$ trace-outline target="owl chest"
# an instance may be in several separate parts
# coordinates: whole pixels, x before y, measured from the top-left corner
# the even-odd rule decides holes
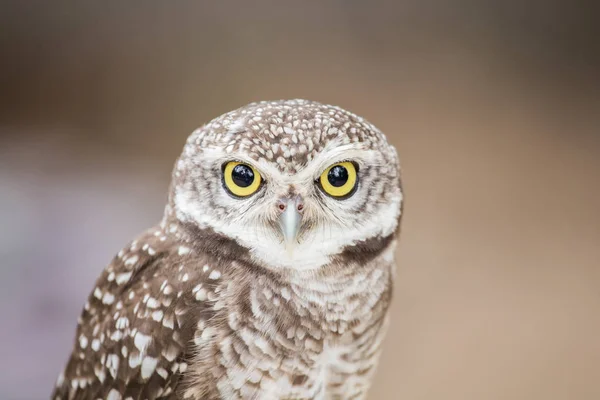
[[[200,338],[194,351],[197,355],[193,376],[212,376],[216,379],[200,385],[210,385],[220,399],[314,399],[347,398],[347,393],[358,393],[365,387],[381,336],[378,328],[386,312],[385,282],[369,282],[370,291],[351,283],[343,283],[343,290],[314,294],[314,290],[304,293],[296,287],[271,283],[260,279],[247,280],[246,290],[228,291],[233,285],[226,286],[219,290],[219,301],[223,304],[212,317],[199,323],[196,337]],[[195,393],[204,393],[201,389]]]
[[[241,356],[237,363],[230,364],[226,369],[225,378],[221,385],[221,394],[226,396],[231,393],[232,398],[247,399],[251,398],[270,399],[312,399],[316,400],[332,398],[332,387],[340,384],[351,374],[360,369],[360,365],[349,356],[357,351],[356,343],[350,342],[343,344],[326,337],[319,339],[301,331],[299,336],[290,337],[279,334],[269,337],[263,333],[253,337],[243,345],[238,342],[237,349],[242,355],[245,347],[248,357]]]
[[[245,321],[241,322],[226,340],[219,343],[219,358],[225,372],[220,392],[224,395],[235,393],[240,398],[283,399],[330,399],[332,390],[344,382],[350,376],[361,369],[364,358],[356,357],[364,344],[375,339],[355,333],[350,325],[352,315],[334,314],[311,314],[309,309],[299,313],[297,309],[286,308],[281,304],[270,303],[262,307],[255,305],[253,313]]]
[[[268,376],[264,376],[261,385],[261,398],[268,399],[307,399],[322,400],[332,398],[332,386],[339,382],[342,378],[338,375],[338,371],[347,370],[353,368],[343,361],[343,357],[351,351],[349,347],[329,347],[325,346],[320,353],[307,356],[301,353],[294,355],[289,355],[283,359],[279,369],[276,373],[271,372]]]

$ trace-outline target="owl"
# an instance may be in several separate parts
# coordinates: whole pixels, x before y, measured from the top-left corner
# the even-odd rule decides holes
[[[220,116],[191,133],[174,167],[163,219],[120,250],[97,279],[78,320],[72,353],[51,394],[53,400],[209,399],[366,399],[386,334],[395,272],[395,252],[403,206],[403,196],[398,155],[383,133],[365,119],[338,107],[305,100],[255,102]]]

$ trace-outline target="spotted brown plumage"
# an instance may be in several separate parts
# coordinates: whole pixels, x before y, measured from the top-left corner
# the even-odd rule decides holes
[[[365,398],[376,366],[387,324],[394,276],[394,254],[402,209],[402,195],[397,154],[381,132],[363,119],[340,108],[302,100],[254,103],[218,117],[192,134],[174,168],[168,203],[162,221],[122,249],[101,274],[83,309],[76,332],[73,351],[52,395],[52,399],[286,399]],[[348,161],[357,166],[356,186],[342,199],[326,195],[317,180],[329,166]],[[252,176],[236,180],[253,190],[228,190],[236,181],[223,178],[229,162],[243,163],[261,176],[261,183],[252,186]],[[336,179],[346,179],[349,173],[342,171]]]

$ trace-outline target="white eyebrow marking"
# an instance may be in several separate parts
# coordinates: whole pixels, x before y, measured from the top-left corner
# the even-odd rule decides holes
[[[319,178],[325,169],[334,164],[347,160],[356,161],[359,165],[372,163],[377,159],[376,152],[377,151],[359,148],[364,144],[360,143],[355,143],[339,146],[329,150],[326,148],[330,146],[329,142],[325,149],[313,160],[311,168],[301,171],[300,175],[304,178],[305,174],[310,174],[310,179],[314,180]]]

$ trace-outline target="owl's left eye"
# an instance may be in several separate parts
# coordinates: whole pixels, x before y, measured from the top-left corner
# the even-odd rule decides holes
[[[357,167],[355,163],[351,162],[342,162],[330,166],[323,172],[317,182],[323,191],[330,196],[339,199],[344,199],[349,197],[354,193],[357,182]]]
[[[256,169],[249,165],[241,162],[232,161],[226,164],[223,169],[223,175],[224,185],[231,194],[237,197],[246,197],[252,195],[259,189],[262,180],[261,176]]]

